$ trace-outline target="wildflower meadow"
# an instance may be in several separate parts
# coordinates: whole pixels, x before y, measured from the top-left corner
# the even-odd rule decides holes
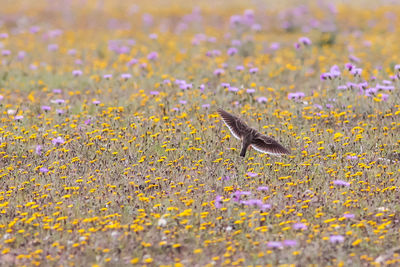
[[[294,0],[266,1],[171,0],[125,1],[86,0],[22,1],[1,0],[0,27],[0,266],[396,266],[400,263],[400,1],[341,0],[299,1]],[[248,126],[280,143],[289,154],[278,156],[251,149],[241,158],[241,141],[236,139],[219,114],[217,109],[222,109],[246,122]]]

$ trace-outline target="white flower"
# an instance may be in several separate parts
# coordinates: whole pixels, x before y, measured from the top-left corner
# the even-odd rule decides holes
[[[160,218],[158,221],[158,226],[162,227],[166,226],[167,222],[164,218]]]

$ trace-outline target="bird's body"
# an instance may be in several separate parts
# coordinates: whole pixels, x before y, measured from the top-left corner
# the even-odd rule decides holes
[[[252,147],[256,150],[260,152],[265,153],[276,155],[285,154],[290,154],[290,152],[280,144],[272,138],[264,135],[260,133],[256,130],[250,127],[244,122],[239,118],[221,109],[218,109],[218,112],[229,129],[234,137],[242,141],[242,146],[240,156],[245,157],[246,152],[249,147]]]

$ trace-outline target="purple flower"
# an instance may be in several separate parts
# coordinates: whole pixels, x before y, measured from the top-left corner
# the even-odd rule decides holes
[[[35,149],[35,153],[38,155],[41,155],[42,151],[42,146],[41,145],[37,145]]]
[[[251,94],[255,93],[256,90],[251,88],[249,89],[248,89],[245,91],[249,94]]]
[[[320,76],[320,80],[324,81],[322,80],[332,79],[333,75],[331,73],[327,72],[328,73],[322,73]]]
[[[300,49],[301,46],[300,45],[297,41],[296,43],[294,43],[295,50],[296,49]]]
[[[48,51],[57,51],[59,47],[58,46],[57,44],[49,44],[48,47]]]
[[[64,110],[60,109],[56,109],[57,114],[60,115],[64,114],[66,112]]]
[[[238,71],[243,71],[244,70],[244,66],[239,65],[238,67],[237,65],[235,69]]]
[[[163,84],[169,84],[172,82],[168,79],[164,79],[163,82]]]
[[[150,91],[150,95],[159,95],[159,91]]]
[[[383,84],[387,85],[391,85],[392,83],[392,81],[386,80],[381,81],[383,82]]]
[[[239,201],[242,195],[251,195],[251,192],[247,191],[238,191],[240,190],[236,191],[233,194],[232,192],[232,197],[234,201]]]
[[[235,40],[232,40],[231,44],[234,46],[241,46],[241,41],[237,39],[233,39]]]
[[[268,242],[267,245],[269,248],[282,248],[283,246],[281,242],[275,241],[270,241],[272,242]]]
[[[341,235],[331,235],[329,239],[331,243],[340,243],[344,241],[344,237]]]
[[[219,68],[220,69],[216,69],[214,72],[214,75],[219,76],[223,75],[225,72],[224,70]]]
[[[180,100],[179,103],[184,105],[188,103],[187,102],[186,100]]]
[[[53,93],[57,94],[61,94],[62,92],[62,90],[60,89],[53,89],[53,91],[52,89]]]
[[[49,170],[47,168],[43,167],[42,167],[38,170],[42,173],[47,173]]]
[[[158,57],[158,53],[156,52],[150,52],[152,53],[148,54],[147,58],[150,60],[156,60]]]
[[[256,206],[261,207],[263,204],[262,200],[256,199],[250,199],[248,200],[244,200],[240,201],[240,204],[243,204],[247,206]]]
[[[103,78],[108,80],[112,78],[112,74],[107,74],[103,75]]]
[[[250,9],[246,9],[244,12],[244,17],[250,20],[252,20],[254,17],[254,10]]]
[[[9,37],[8,33],[0,33],[0,37],[1,39],[5,39]]]
[[[87,125],[91,124],[91,122],[92,122],[90,118],[86,120],[83,122]]]
[[[91,102],[95,105],[99,105],[101,102],[99,100],[95,100]]]
[[[223,181],[229,181],[231,179],[230,176],[222,176],[221,179]]]
[[[347,219],[355,218],[355,215],[350,213],[347,213],[342,216]]]
[[[288,99],[293,99],[297,100],[302,98],[306,96],[305,95],[303,92],[297,92],[293,93],[289,93],[288,95]]]
[[[280,47],[280,43],[276,42],[274,42],[270,44],[270,49],[274,50],[278,50]]]
[[[149,33],[149,38],[153,40],[157,39],[158,37],[159,36],[155,33],[151,33],[150,35]]]
[[[257,102],[261,103],[265,103],[268,102],[268,98],[264,97],[258,97],[257,100]]]
[[[293,229],[298,230],[303,230],[307,229],[307,226],[303,223],[296,223],[293,225]]]
[[[19,51],[17,57],[18,60],[23,60],[25,58],[26,54],[26,52],[24,51]]]
[[[18,115],[14,117],[14,120],[19,121],[23,119],[25,117],[21,115]]]
[[[127,73],[123,73],[125,74],[121,74],[120,77],[125,80],[126,80],[132,77],[131,74]]]
[[[220,209],[222,206],[222,196],[218,195],[217,194],[214,205],[217,209]]]
[[[359,158],[356,156],[347,156],[346,159],[351,160],[356,160]]]
[[[381,93],[381,97],[382,101],[387,101],[389,97],[389,96],[390,95]]]
[[[318,104],[314,104],[314,108],[315,107],[321,110],[324,108],[322,106]]]
[[[400,64],[396,64],[398,65],[395,65],[394,69],[396,69],[394,70],[399,72],[400,70]]]
[[[221,51],[218,50],[215,50],[211,51],[212,55],[215,56],[220,56],[221,55]]]
[[[251,27],[252,30],[258,32],[262,30],[260,29],[262,29],[260,24],[255,23],[255,25],[254,23]]]
[[[387,86],[381,85],[379,84],[375,87],[379,90],[389,91],[393,91],[395,88],[395,87],[391,85]]]
[[[262,204],[259,208],[264,211],[264,210],[271,209],[271,205],[269,204]]]
[[[240,90],[236,87],[229,87],[228,91],[235,92],[239,91]]]
[[[259,175],[256,173],[250,172],[245,173],[250,177],[255,177]]]
[[[232,47],[228,49],[227,52],[228,55],[231,56],[235,55],[238,51],[238,49],[234,47]]]
[[[71,49],[69,50],[68,50],[67,54],[72,56],[76,55],[77,52],[76,49]]]
[[[127,63],[128,68],[129,67],[138,63],[138,60],[136,59],[132,59],[128,62]]]
[[[142,20],[146,26],[151,26],[153,23],[153,16],[150,14],[146,13],[142,15]]]
[[[346,69],[350,71],[354,68],[356,67],[354,65],[350,63],[346,63],[345,66]]]
[[[259,69],[257,68],[252,68],[248,71],[252,74],[253,74],[257,73]]]
[[[209,109],[210,108],[210,104],[204,104],[203,103],[202,108]]]
[[[65,142],[63,138],[62,137],[58,137],[52,140],[53,145],[60,145],[64,143]]]
[[[269,187],[267,186],[260,186],[256,189],[260,191],[268,191],[269,189]]]
[[[338,78],[341,74],[340,68],[336,65],[333,65],[330,70],[331,75],[336,78],[337,76]]]
[[[355,76],[361,76],[362,70],[361,68],[354,68],[349,72]]]
[[[345,85],[341,85],[336,88],[339,90],[346,90],[349,88]]]
[[[365,95],[367,96],[371,96],[375,95],[378,91],[378,89],[376,88],[369,88],[365,91]]]
[[[43,105],[41,108],[42,110],[46,112],[51,110],[51,107],[49,106]]]
[[[207,40],[207,42],[212,43],[216,43],[217,39],[216,37],[209,37]]]
[[[65,100],[63,99],[58,99],[54,100],[51,100],[52,103],[59,104],[60,105],[65,103]]]
[[[221,83],[221,86],[225,88],[229,88],[230,86],[230,84],[228,83]]]
[[[355,56],[354,55],[350,55],[349,57],[350,61],[356,62],[360,62],[361,60]]]
[[[300,37],[298,40],[298,42],[304,44],[302,45],[308,46],[312,44],[311,40],[307,37]]]
[[[9,50],[2,50],[2,55],[5,56],[9,56],[11,53],[11,51]]]
[[[283,242],[284,246],[291,247],[297,246],[298,242],[295,240],[284,240]]]
[[[239,15],[234,15],[230,17],[230,24],[233,26],[235,26],[241,23],[242,21],[242,17]]]
[[[32,26],[29,30],[30,32],[34,34],[35,33],[39,32],[40,31],[40,27],[36,26]]]
[[[189,84],[186,83],[182,85],[181,84],[180,88],[186,90],[191,89],[193,87],[191,83]]]
[[[350,185],[350,183],[342,180],[334,180],[333,183],[334,185],[343,186],[349,187]]]
[[[74,77],[80,76],[84,73],[80,70],[73,70],[72,73]]]

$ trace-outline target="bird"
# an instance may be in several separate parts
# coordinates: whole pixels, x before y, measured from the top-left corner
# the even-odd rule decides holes
[[[260,152],[275,155],[290,154],[289,150],[284,147],[279,143],[272,138],[260,133],[256,130],[250,127],[241,119],[231,114],[220,108],[217,111],[221,117],[226,126],[227,126],[234,137],[242,141],[242,145],[240,155],[241,157],[245,157],[247,149],[251,147]]]

